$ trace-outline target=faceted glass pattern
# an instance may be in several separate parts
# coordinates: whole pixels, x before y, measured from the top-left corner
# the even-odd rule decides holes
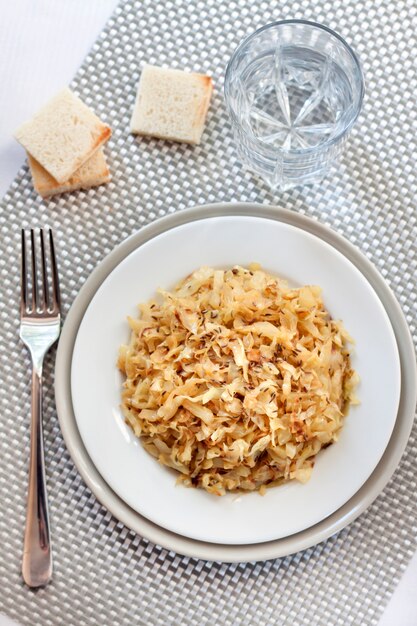
[[[324,175],[329,165],[340,153],[344,138],[359,113],[363,92],[362,74],[356,56],[339,37],[324,27],[301,21],[278,22],[263,28],[243,42],[230,61],[226,76],[225,91],[227,103],[239,149],[244,162],[273,186],[288,187],[305,182],[314,182]]]

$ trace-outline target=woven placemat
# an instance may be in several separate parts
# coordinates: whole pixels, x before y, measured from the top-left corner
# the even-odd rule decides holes
[[[181,557],[156,546],[127,529],[102,508],[79,477],[63,443],[53,401],[53,353],[46,362],[45,430],[47,475],[54,540],[55,572],[52,585],[32,593],[21,582],[20,567],[25,510],[30,398],[28,357],[18,338],[19,231],[22,226],[52,226],[56,233],[65,314],[91,270],[114,246],[137,229],[161,215],[200,203],[235,200],[275,203],[316,218],[346,236],[374,262],[397,294],[416,340],[416,280],[417,264],[415,103],[417,88],[415,68],[417,6],[413,0],[392,2],[388,0],[306,0],[302,2],[187,0],[157,2],[128,0],[119,6],[71,85],[84,101],[113,126],[113,136],[106,149],[114,180],[108,185],[91,191],[68,194],[44,203],[33,191],[27,167],[23,167],[0,207],[1,324],[0,328],[1,396],[0,481],[0,609],[24,625],[36,626],[225,624],[342,625],[375,624],[416,547],[416,521],[417,431],[414,427],[407,450],[392,480],[368,511],[342,532],[322,544],[287,558],[263,563],[226,565]],[[367,89],[365,104],[342,161],[322,184],[273,195],[264,184],[239,168],[221,94],[225,65],[237,43],[256,28],[272,20],[292,17],[311,19],[335,29],[353,45],[363,64]],[[129,135],[129,123],[141,66],[145,62],[211,73],[217,84],[201,146],[195,148],[149,139],[139,139]]]

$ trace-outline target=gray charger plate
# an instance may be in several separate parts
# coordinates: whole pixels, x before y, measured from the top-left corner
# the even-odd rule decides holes
[[[229,562],[259,561],[286,556],[317,544],[344,528],[364,511],[376,498],[390,479],[398,464],[406,446],[413,422],[417,396],[417,373],[413,342],[405,319],[400,307],[392,292],[369,260],[345,239],[327,227],[311,219],[284,209],[249,203],[205,205],[185,210],[162,218],[148,225],[130,237],[112,251],[93,272],[80,291],[67,316],[62,332],[57,353],[55,375],[55,391],[58,416],[65,443],[78,470],[88,486],[102,504],[119,520],[135,532],[157,544],[181,554],[202,559]],[[299,533],[273,541],[248,545],[228,545],[208,543],[191,539],[171,532],[151,522],[128,506],[107,484],[97,470],[88,455],[78,431],[72,405],[70,372],[73,349],[79,326],[90,301],[105,278],[127,255],[147,241],[161,233],[185,223],[206,218],[227,215],[254,215],[287,223],[311,233],[325,241],[341,252],[361,271],[378,295],[388,314],[397,340],[401,365],[401,395],[397,418],[391,439],[380,462],[370,477],[357,493],[343,506],[331,515],[317,524]]]

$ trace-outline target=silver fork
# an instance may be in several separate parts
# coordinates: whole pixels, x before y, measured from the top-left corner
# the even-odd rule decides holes
[[[49,230],[49,252],[50,264],[47,263],[44,229],[40,230],[38,247],[35,242],[35,231],[30,229],[30,252],[28,256],[27,251],[25,231],[22,229],[21,277],[20,337],[29,350],[32,361],[30,460],[26,521],[22,567],[23,579],[29,587],[37,587],[45,585],[50,581],[52,574],[52,555],[45,473],[42,416],[42,371],[44,357],[52,345],[57,341],[60,331],[60,297],[58,276],[52,230]],[[40,252],[40,269],[37,261]]]

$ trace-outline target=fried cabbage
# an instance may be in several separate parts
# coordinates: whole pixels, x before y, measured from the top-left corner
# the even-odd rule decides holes
[[[125,419],[148,451],[161,463],[179,472],[179,480],[189,486],[201,487],[213,494],[222,495],[229,491],[261,491],[289,480],[308,481],[318,452],[337,440],[349,405],[356,402],[354,391],[358,375],[351,369],[348,344],[352,341],[340,321],[334,321],[324,307],[319,286],[288,287],[285,281],[270,275],[254,264],[247,269],[239,266],[224,271],[203,266],[183,280],[172,292],[159,291],[159,299],[140,305],[139,319],[128,318],[131,331],[130,343],[120,347],[118,366],[125,377],[122,395],[122,408]]]

